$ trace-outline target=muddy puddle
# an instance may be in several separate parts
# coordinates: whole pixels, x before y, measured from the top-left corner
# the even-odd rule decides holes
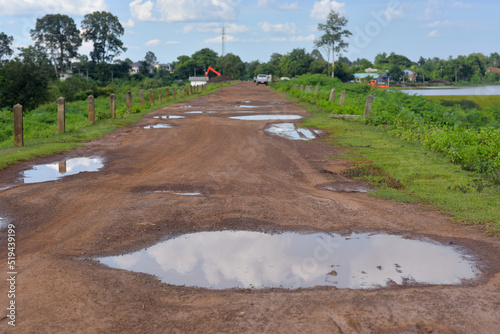
[[[156,116],[153,118],[158,119],[182,119],[186,118],[186,116],[172,115],[166,115],[162,116]]]
[[[0,217],[0,230],[6,228],[8,225],[7,219],[6,219],[2,217]]]
[[[292,123],[280,123],[276,124],[273,124],[268,128],[265,131],[272,133],[285,138],[295,140],[311,140],[316,138],[315,132],[305,128],[299,128],[296,124]]]
[[[31,169],[23,172],[20,181],[22,183],[36,183],[56,180],[65,176],[77,174],[81,172],[93,172],[97,171],[103,167],[103,159],[98,157],[97,158],[82,157],[78,158],[73,158],[63,162],[40,165],[36,165]]]
[[[161,129],[172,128],[172,126],[168,124],[157,124],[153,125],[149,125],[142,127],[145,129]]]
[[[272,114],[267,114],[269,115],[253,115],[239,116],[235,116],[229,117],[230,119],[247,120],[252,120],[256,121],[261,120],[292,120],[301,119],[302,117],[303,116],[295,115],[294,115]]]
[[[333,286],[339,288],[362,289],[370,289],[393,285],[423,284],[442,285],[459,284],[464,281],[480,276],[472,257],[455,245],[444,245],[428,240],[413,240],[399,236],[380,234],[354,234],[343,236],[337,234],[317,233],[309,234],[291,233],[271,234],[247,231],[220,231],[188,234],[173,238],[143,250],[126,255],[100,258],[96,260],[110,267],[156,275],[159,279],[168,284],[215,289],[244,288],[281,288],[292,289],[322,286]]]
[[[154,190],[152,191],[146,191],[146,193],[163,193],[175,195],[182,196],[199,196],[203,194],[199,192],[180,192],[164,190]]]
[[[207,113],[209,114],[216,113],[216,111],[189,111],[184,113],[193,114],[207,114]]]
[[[358,181],[355,182],[351,181],[337,181],[335,182],[330,182],[317,185],[316,184],[316,188],[323,190],[331,191],[336,192],[353,192],[366,193],[370,191],[375,190],[369,186],[368,182]]]

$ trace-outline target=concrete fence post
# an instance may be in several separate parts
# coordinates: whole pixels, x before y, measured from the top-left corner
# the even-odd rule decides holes
[[[144,102],[145,104],[144,97],[144,90],[142,89],[139,91],[140,95],[140,103],[141,107],[144,107]]]
[[[170,99],[169,94],[169,89],[167,86],[166,90],[165,94],[166,92],[166,102],[169,102]]]
[[[294,89],[297,90],[298,90],[298,84],[295,84]]]
[[[315,95],[317,95],[319,91],[319,86],[316,86],[315,89]]]
[[[346,92],[344,89],[341,93],[340,101],[339,102],[339,106],[343,106],[345,101],[346,93]]]
[[[370,115],[372,110],[372,105],[374,97],[371,94],[367,96],[364,113],[364,117],[366,117]]]
[[[14,107],[14,146],[17,147],[21,147],[24,145],[23,138],[23,108],[20,104],[16,104]]]
[[[130,112],[132,111],[132,96],[131,91],[127,91],[126,96],[126,103],[127,111]]]
[[[149,91],[149,95],[150,105],[153,106],[154,104],[154,93],[153,89],[150,89]]]
[[[330,94],[329,101],[332,102],[335,100],[336,93],[336,89],[332,89]]]
[[[181,90],[179,86],[177,89],[177,96],[179,100],[181,97]]]
[[[159,104],[162,104],[162,92],[161,88],[159,89],[158,90],[158,98]]]
[[[95,104],[94,97],[93,95],[89,95],[88,98],[88,122],[91,124],[95,124]]]
[[[176,93],[176,90],[174,86],[172,89],[172,99],[175,100],[176,96],[175,91]]]
[[[66,132],[65,131],[65,98],[61,97],[57,99],[57,132],[62,133]]]
[[[300,85],[300,91],[303,91],[304,89],[303,85]]]
[[[115,118],[116,116],[116,96],[115,94],[111,94],[110,97],[110,114],[111,118]]]

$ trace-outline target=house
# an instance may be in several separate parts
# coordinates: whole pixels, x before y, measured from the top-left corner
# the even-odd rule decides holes
[[[154,63],[148,67],[148,69],[149,73],[153,73],[156,68],[156,70],[163,69],[170,73],[172,73],[171,65],[170,63],[164,64]],[[143,62],[136,62],[131,65],[131,68],[129,72],[130,75],[138,74],[140,70],[140,69],[143,65]]]
[[[487,70],[487,72],[496,72],[500,74],[500,70],[499,68],[489,67]]]
[[[362,83],[366,81],[369,81],[369,79],[377,79],[379,78],[379,74],[377,73],[355,73],[354,75],[356,83]]]

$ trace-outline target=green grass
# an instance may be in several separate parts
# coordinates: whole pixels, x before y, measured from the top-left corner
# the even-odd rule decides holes
[[[479,108],[484,109],[489,107],[493,105],[500,106],[500,96],[496,95],[465,95],[461,96],[425,96],[425,98],[431,101],[447,101],[460,103],[463,100],[468,100],[473,102],[477,104]]]
[[[165,95],[163,98],[163,103],[159,106],[157,95],[158,89],[155,89],[155,106],[149,106],[149,92],[145,92],[145,100],[147,101],[144,108],[139,107],[138,93],[133,100],[132,108],[141,112],[133,113],[124,112],[122,107],[120,111],[121,106],[118,102],[119,98],[117,95],[117,118],[113,119],[108,118],[96,120],[95,125],[88,125],[85,117],[83,121],[80,119],[73,123],[66,124],[66,128],[68,132],[61,134],[56,133],[56,124],[46,124],[44,130],[48,133],[40,137],[32,136],[28,140],[25,135],[24,147],[14,147],[12,138],[0,145],[0,169],[20,161],[26,161],[31,160],[37,157],[49,156],[56,153],[68,151],[84,144],[81,143],[97,139],[117,129],[127,125],[135,123],[146,114],[158,109],[183,101],[186,101],[204,95],[211,93],[222,85],[216,85],[205,91],[191,95],[178,99],[172,100],[171,96],[169,103],[165,102]],[[109,98],[105,99],[96,99],[96,114],[106,109],[109,114]],[[79,108],[78,103],[86,105],[87,101],[75,102]],[[32,133],[36,132],[28,129],[27,133]],[[70,114],[66,113],[67,119]]]
[[[327,130],[330,135],[332,145],[346,149],[343,154],[344,158],[353,162],[358,171],[380,169],[388,175],[390,180],[384,177],[383,173],[358,173],[360,178],[368,180],[378,189],[369,195],[404,202],[418,203],[429,205],[442,212],[451,215],[455,221],[467,224],[483,224],[490,233],[500,235],[500,187],[488,183],[476,173],[464,171],[458,166],[451,163],[442,155],[426,150],[419,142],[411,142],[389,136],[383,128],[369,125],[358,122],[333,119],[329,118],[330,113],[308,102],[303,102],[285,93],[287,99],[297,102],[314,115],[304,120],[303,126],[315,127]],[[399,187],[391,187],[394,180],[398,181]]]

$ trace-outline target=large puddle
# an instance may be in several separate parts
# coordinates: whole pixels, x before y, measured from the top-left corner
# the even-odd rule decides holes
[[[145,129],[159,129],[172,128],[172,126],[168,124],[157,124],[153,125],[149,125],[142,127]]]
[[[302,128],[297,127],[295,123],[277,123],[279,124],[274,124],[269,127],[266,131],[286,138],[294,140],[308,140],[315,139],[316,137],[314,132],[308,129]]]
[[[79,158],[73,158],[63,162],[35,166],[30,170],[24,171],[21,180],[24,183],[33,183],[51,181],[58,179],[65,176],[77,174],[81,172],[94,172],[103,167],[103,163],[102,158],[98,158],[81,157]]]
[[[162,116],[156,116],[153,118],[158,119],[182,119],[186,118],[186,116],[172,115],[166,115]]]
[[[111,267],[157,275],[163,282],[168,284],[216,289],[241,288],[266,288],[271,287],[293,289],[320,286],[333,286],[338,288],[367,289],[396,284],[460,284],[463,280],[474,279],[479,273],[472,261],[471,256],[464,255],[457,246],[444,245],[428,240],[424,241],[414,240],[392,235],[354,234],[347,236],[323,233],[305,234],[293,233],[271,234],[247,231],[221,231],[188,234],[173,238],[143,250],[127,255],[99,258],[99,261]]]
[[[295,115],[274,114],[269,114],[267,115],[253,115],[239,116],[235,116],[229,117],[230,119],[247,120],[290,120],[301,119],[302,117],[303,116]]]

